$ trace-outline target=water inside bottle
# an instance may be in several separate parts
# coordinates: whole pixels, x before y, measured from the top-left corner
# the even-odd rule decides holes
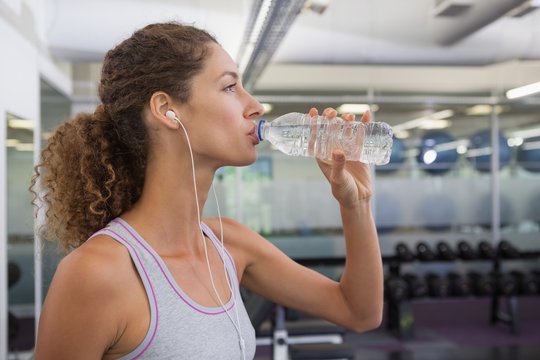
[[[298,156],[309,156],[308,151],[308,145],[311,134],[309,127],[302,125],[282,125],[278,126],[273,126],[268,129],[265,140],[269,140],[273,145],[287,155]]]
[[[365,127],[365,134],[360,161],[367,163],[372,163],[376,165],[384,165],[389,163],[393,144],[392,135],[392,129],[384,123],[368,123]]]
[[[392,143],[391,128],[384,124],[378,123],[363,124],[359,122],[344,122],[340,120],[331,121],[318,117],[311,118],[307,117],[303,119],[303,125],[293,124],[283,124],[271,126],[265,132],[265,140],[269,140],[274,146],[287,155],[298,156],[310,156],[328,160],[331,159],[333,150],[338,149],[344,151],[347,160],[359,161],[381,165],[388,163],[390,158]]]

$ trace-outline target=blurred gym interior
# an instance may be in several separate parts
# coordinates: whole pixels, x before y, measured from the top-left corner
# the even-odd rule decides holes
[[[268,121],[291,111],[306,112],[311,106],[361,114],[370,109],[375,120],[391,124],[395,134],[390,164],[373,167],[374,209],[385,271],[385,304],[383,324],[377,330],[359,334],[280,306],[245,290],[244,300],[257,333],[257,359],[468,360],[540,359],[540,15],[538,0],[290,0],[196,0],[79,1],[67,0],[0,0],[0,185],[0,360],[32,359],[36,324],[44,297],[62,254],[55,245],[40,239],[28,189],[34,165],[53,128],[76,112],[93,110],[98,103],[97,89],[104,52],[144,23],[173,20],[191,23],[210,30],[239,64],[245,86],[265,107]],[[269,239],[295,260],[337,280],[344,266],[344,244],[338,207],[313,159],[287,156],[261,143],[257,163],[243,168],[221,168],[214,180],[223,216],[237,219]],[[204,214],[216,216],[217,209],[210,200]],[[248,52],[250,37],[267,41],[252,45],[255,50]]]

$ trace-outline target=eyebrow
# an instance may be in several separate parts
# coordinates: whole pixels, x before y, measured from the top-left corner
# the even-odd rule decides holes
[[[233,71],[225,71],[218,77],[221,78],[227,76],[227,75],[232,77],[237,80],[239,77],[238,73],[237,73]]]

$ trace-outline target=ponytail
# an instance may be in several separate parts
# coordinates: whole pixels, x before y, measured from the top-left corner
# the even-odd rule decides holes
[[[31,188],[34,195],[34,204],[45,207],[45,222],[43,234],[46,239],[58,241],[67,252],[80,246],[86,239],[113,219],[131,207],[140,196],[142,189],[146,164],[146,131],[141,121],[126,121],[113,122],[104,106],[100,104],[94,114],[82,113],[59,126],[48,142],[48,146],[42,153],[41,163],[36,166]],[[38,196],[36,186],[38,182],[42,196]],[[133,125],[139,123],[139,129]]]

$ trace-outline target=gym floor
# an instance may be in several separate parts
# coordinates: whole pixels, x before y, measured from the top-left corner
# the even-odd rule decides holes
[[[356,359],[362,360],[540,360],[540,296],[518,297],[518,330],[516,334],[512,333],[509,326],[501,323],[493,325],[489,324],[489,298],[444,299],[427,299],[413,302],[411,307],[415,322],[412,334],[408,339],[402,339],[385,329],[385,320],[379,329],[363,334],[349,333],[345,335],[344,341],[355,349]],[[20,319],[20,330],[16,338],[10,343],[13,351],[9,360],[21,360],[30,359],[34,332],[33,319]],[[270,346],[258,346],[256,360],[268,360],[272,359]]]
[[[414,330],[409,339],[401,339],[386,329],[384,320],[379,329],[363,334],[349,333],[345,335],[344,341],[355,349],[355,359],[363,360],[540,360],[540,296],[518,297],[518,331],[514,335],[508,325],[501,323],[491,325],[489,321],[490,298],[446,299],[433,299],[419,300],[412,303],[412,310],[415,320]],[[262,346],[258,348],[256,360],[271,360],[271,348]]]

